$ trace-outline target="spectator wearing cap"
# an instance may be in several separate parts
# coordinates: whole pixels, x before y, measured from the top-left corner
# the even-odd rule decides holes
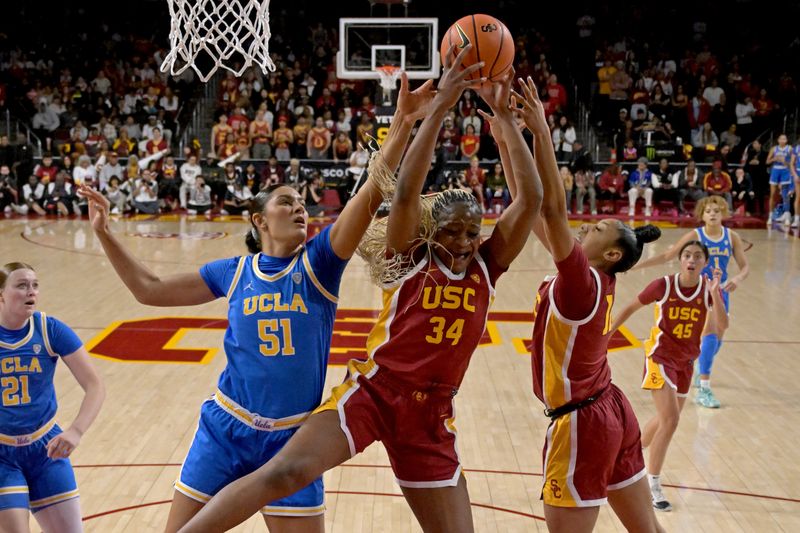
[[[733,184],[730,174],[722,170],[722,163],[719,161],[715,161],[710,172],[706,173],[703,179],[703,185],[705,192],[709,195],[722,196],[728,204],[730,212],[733,212],[732,192]]]
[[[647,168],[648,160],[644,157],[640,157],[637,161],[637,167],[630,175],[628,180],[629,186],[628,194],[629,202],[629,215],[635,216],[635,205],[638,198],[644,197],[645,201],[645,216],[652,216],[652,200],[653,196],[652,181],[652,172]]]

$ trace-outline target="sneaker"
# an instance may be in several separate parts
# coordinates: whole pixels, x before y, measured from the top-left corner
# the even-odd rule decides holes
[[[698,391],[694,399],[695,403],[703,407],[712,409],[716,409],[720,407],[720,403],[715,397],[713,393],[710,388],[705,388],[701,387]]]
[[[670,502],[664,497],[661,487],[651,487],[652,502],[654,509],[664,512],[668,512],[672,510],[672,506]]]
[[[770,226],[772,224],[773,220],[773,215],[771,212],[768,216],[767,223],[766,221],[767,226]]]
[[[790,225],[792,219],[791,215],[788,211],[784,211],[784,212],[780,218],[780,222],[784,225]]]
[[[793,221],[791,225],[791,228],[796,228],[800,227],[800,215],[795,215]]]
[[[595,209],[591,211],[591,215],[593,215],[593,216],[598,214],[597,210]]]
[[[648,207],[646,207],[645,210],[645,215],[646,217],[650,217],[652,214],[652,209]]]

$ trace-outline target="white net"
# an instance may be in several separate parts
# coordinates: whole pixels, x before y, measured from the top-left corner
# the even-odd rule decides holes
[[[171,49],[161,66],[161,72],[169,72],[174,76],[180,75],[189,67],[193,68],[204,82],[208,81],[219,68],[226,69],[239,77],[251,66],[258,66],[264,74],[276,68],[269,56],[268,42],[270,38],[269,15],[269,0],[167,0],[171,17],[170,38]]]
[[[393,93],[396,87],[397,81],[400,77],[403,71],[400,67],[388,65],[375,67],[375,71],[379,73],[382,97],[382,105],[387,106],[391,106]]]

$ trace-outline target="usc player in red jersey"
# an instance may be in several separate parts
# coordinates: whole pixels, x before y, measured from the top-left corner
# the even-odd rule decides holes
[[[650,502],[638,422],[625,395],[612,382],[607,357],[616,274],[630,269],[640,259],[644,244],[659,238],[660,230],[649,225],[634,229],[614,219],[602,220],[596,224],[582,224],[576,241],[568,225],[565,199],[545,114],[533,80],[529,77],[522,94],[514,93],[522,107],[518,110],[534,136],[536,163],[544,191],[540,222],[535,230],[554,260],[559,274],[545,279],[537,291],[533,334],[532,365],[534,394],[546,405],[545,414],[551,418],[544,447],[544,485],[542,491],[545,518],[550,532],[592,532],[599,513],[599,506],[609,502],[627,530],[641,532],[661,532]]]
[[[666,276],[653,281],[617,317],[611,327],[612,333],[634,313],[646,305],[655,303],[655,323],[645,344],[646,354],[642,389],[651,390],[657,413],[646,425],[642,437],[642,445],[649,448],[648,474],[654,508],[661,511],[672,510],[670,502],[664,497],[660,482],[660,475],[670,441],[677,427],[682,409],[690,388],[694,362],[700,355],[703,329],[719,336],[729,325],[721,289],[722,270],[714,268],[712,280],[702,273],[709,260],[709,249],[700,241],[695,240],[684,243],[679,252],[681,271],[673,276]]]
[[[425,117],[402,164],[389,216],[377,227],[385,227],[385,236],[370,265],[382,264],[377,258],[389,256],[389,264],[399,268],[399,272],[387,267],[382,277],[384,307],[367,341],[368,361],[350,361],[346,381],[333,389],[331,398],[319,407],[277,457],[251,475],[226,487],[182,531],[222,531],[240,522],[277,494],[287,493],[353,456],[378,439],[385,445],[399,486],[424,531],[472,532],[473,526],[469,498],[457,451],[453,401],[472,354],[480,341],[494,294],[494,284],[524,246],[541,202],[541,189],[531,153],[517,127],[509,102],[511,74],[502,82],[489,85],[482,92],[494,115],[493,124],[507,163],[514,167],[518,196],[499,218],[490,238],[481,243],[481,207],[469,192],[448,191],[429,199],[420,198],[441,124],[447,111],[455,105],[470,81],[465,79],[483,63],[460,69],[468,45],[454,62],[449,58]]]

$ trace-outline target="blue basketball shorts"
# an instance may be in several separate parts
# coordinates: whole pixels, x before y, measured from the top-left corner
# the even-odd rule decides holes
[[[73,470],[69,459],[61,459],[55,460],[48,458],[46,444],[63,431],[58,425],[53,425],[44,435],[27,444],[19,446],[0,444],[0,510],[15,508],[24,508],[36,512],[50,506],[78,497],[78,490]]]
[[[773,167],[770,173],[770,178],[769,183],[772,185],[790,185],[793,181],[791,173],[788,168],[778,169]]]
[[[256,470],[276,455],[299,428],[270,431],[254,429],[221,408],[212,398],[202,404],[198,428],[174,488],[189,498],[204,503],[228,484]],[[323,481],[321,476],[293,495],[270,502],[260,510],[262,514],[278,516],[313,516],[323,514],[325,509]]]

